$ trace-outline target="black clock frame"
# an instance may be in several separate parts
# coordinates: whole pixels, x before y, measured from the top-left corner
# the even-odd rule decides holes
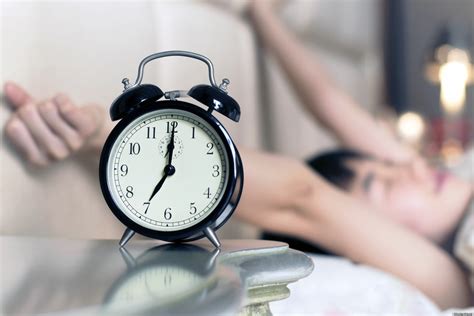
[[[148,102],[135,109],[119,121],[108,137],[104,145],[100,159],[99,172],[100,183],[101,189],[107,204],[116,217],[127,227],[140,234],[149,237],[166,241],[190,241],[204,237],[204,228],[209,227],[215,230],[219,229],[230,217],[234,211],[240,199],[243,186],[243,168],[241,159],[237,149],[226,129],[213,115],[199,107],[190,103],[176,100],[165,100],[159,101]],[[108,187],[107,176],[107,168],[112,148],[121,132],[132,122],[144,114],[165,109],[174,109],[187,111],[196,115],[204,120],[215,130],[222,141],[228,158],[229,166],[227,185],[221,199],[213,211],[197,224],[182,230],[165,232],[154,230],[141,226],[124,214],[124,213],[115,202]]]

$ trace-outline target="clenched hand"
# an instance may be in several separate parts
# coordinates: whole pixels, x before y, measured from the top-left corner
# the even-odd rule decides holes
[[[21,153],[27,161],[36,166],[45,166],[52,162],[65,159],[81,149],[89,149],[101,141],[98,138],[106,117],[104,111],[100,106],[91,104],[79,107],[72,102],[69,97],[63,94],[59,94],[49,99],[42,101],[37,101],[32,97],[19,85],[8,81],[4,86],[4,95],[10,102],[13,108],[13,112],[5,126],[5,131],[8,138]]]

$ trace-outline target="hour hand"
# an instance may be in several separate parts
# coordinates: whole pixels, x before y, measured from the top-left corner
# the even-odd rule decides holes
[[[165,181],[168,176],[168,175],[165,171],[163,176],[157,184],[154,189],[148,201],[150,202],[152,199],[161,188]]]
[[[167,177],[173,175],[175,172],[175,168],[171,165],[166,165],[163,172],[163,176],[157,184],[154,189],[148,201],[150,202],[153,197],[154,197],[161,188],[163,185]]]

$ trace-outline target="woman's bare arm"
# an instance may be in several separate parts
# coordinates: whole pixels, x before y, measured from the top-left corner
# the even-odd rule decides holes
[[[369,265],[390,273],[406,281],[421,290],[442,308],[455,307],[463,307],[468,305],[470,292],[466,276],[449,255],[429,241],[384,218],[381,214],[364,203],[351,197],[330,185],[299,161],[279,156],[241,149],[246,178],[243,195],[236,214],[239,218],[252,223],[264,229],[293,235],[318,244],[334,252],[361,263]]]
[[[266,48],[274,54],[280,65],[290,80],[293,87],[307,110],[323,125],[332,131],[345,145],[382,159],[397,162],[405,162],[410,159],[413,154],[411,150],[399,143],[391,133],[380,126],[370,114],[356,103],[333,82],[323,69],[293,34],[291,34],[274,14],[270,4],[273,1],[251,1],[249,12],[256,30]]]
[[[314,231],[307,238],[355,261],[370,265],[395,275],[415,286],[436,302],[441,308],[460,307],[467,307],[470,302],[470,289],[466,275],[449,255],[432,242],[393,222],[361,201],[347,195],[323,182],[318,178],[313,179],[315,188],[310,197],[301,206],[301,210],[310,216],[314,225]]]

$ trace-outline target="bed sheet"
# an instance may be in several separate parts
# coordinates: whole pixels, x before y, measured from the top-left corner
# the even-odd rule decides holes
[[[272,303],[271,310],[276,315],[357,315],[438,315],[442,313],[434,303],[418,290],[406,283],[389,274],[368,266],[356,264],[344,258],[330,256],[310,255],[314,263],[315,268],[311,275],[289,286],[291,293],[290,297],[284,300]]]

